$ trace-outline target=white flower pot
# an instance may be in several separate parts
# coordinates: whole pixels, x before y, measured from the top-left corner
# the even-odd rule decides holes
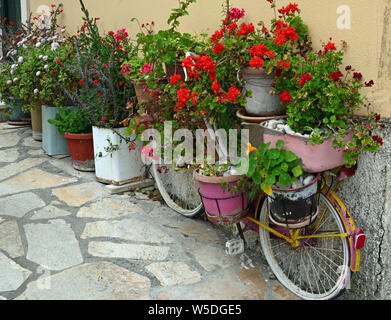
[[[144,166],[141,157],[142,142],[138,141],[135,141],[136,150],[129,150],[129,144],[116,133],[112,130],[103,128],[93,127],[94,152],[95,158],[95,169],[97,181],[108,184],[121,185],[134,181],[141,180],[143,176],[143,170]],[[123,135],[126,129],[127,128],[122,128],[120,129],[113,129]]]

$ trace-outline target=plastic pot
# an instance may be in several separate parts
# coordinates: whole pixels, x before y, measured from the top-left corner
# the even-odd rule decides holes
[[[224,225],[236,224],[248,214],[248,207],[249,203],[245,195],[239,192],[231,194],[231,192],[222,190],[222,182],[224,181],[228,182],[231,186],[236,186],[238,182],[243,176],[215,177],[207,177],[202,175],[195,171],[194,172],[194,179],[198,182],[200,189],[200,194],[208,219],[213,223]]]
[[[91,172],[95,171],[94,156],[93,137],[92,133],[90,134],[78,134],[64,133],[64,137],[66,138],[70,155],[72,159],[73,165],[74,168],[79,171]]]

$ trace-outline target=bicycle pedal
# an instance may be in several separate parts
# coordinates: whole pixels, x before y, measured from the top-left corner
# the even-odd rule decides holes
[[[233,239],[226,242],[226,254],[229,255],[238,255],[243,253],[245,249],[244,241],[241,239]]]

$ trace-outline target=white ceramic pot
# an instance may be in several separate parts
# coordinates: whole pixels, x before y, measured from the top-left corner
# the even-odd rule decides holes
[[[134,181],[141,180],[143,176],[143,170],[144,166],[141,157],[142,142],[138,141],[135,141],[136,150],[129,150],[129,144],[116,133],[113,130],[117,131],[121,136],[125,132],[126,128],[116,129],[108,129],[93,127],[94,154],[95,156],[95,169],[97,181],[108,184],[121,185]]]

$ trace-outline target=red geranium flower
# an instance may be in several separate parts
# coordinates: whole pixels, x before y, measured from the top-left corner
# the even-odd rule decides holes
[[[308,81],[312,80],[313,76],[312,78],[312,75],[306,73],[306,74],[303,75],[299,82],[299,85],[304,86]]]
[[[334,43],[330,42],[326,44],[325,47],[325,53],[326,53],[331,50],[336,51],[337,49]]]
[[[288,91],[285,91],[280,94],[280,99],[282,102],[289,103],[291,99],[292,96],[291,95]]]
[[[219,94],[221,90],[221,87],[217,80],[217,79],[213,82],[212,87],[212,89],[215,94]]]
[[[218,43],[214,46],[213,51],[216,54],[220,53],[225,49],[225,45],[222,43]]]
[[[329,78],[333,80],[335,82],[339,81],[342,76],[343,78],[343,74],[342,73],[338,71],[339,72],[333,72],[330,76],[329,74]]]
[[[261,68],[264,64],[264,60],[262,58],[258,57],[253,57],[250,61],[249,65],[250,65],[251,68]]]
[[[231,86],[233,87],[229,88],[227,96],[229,100],[233,103],[237,101],[237,96],[240,96],[241,94],[241,93],[236,86]]]
[[[182,78],[182,76],[177,74],[174,74],[174,75],[170,77],[170,83],[173,85],[180,81]]]

